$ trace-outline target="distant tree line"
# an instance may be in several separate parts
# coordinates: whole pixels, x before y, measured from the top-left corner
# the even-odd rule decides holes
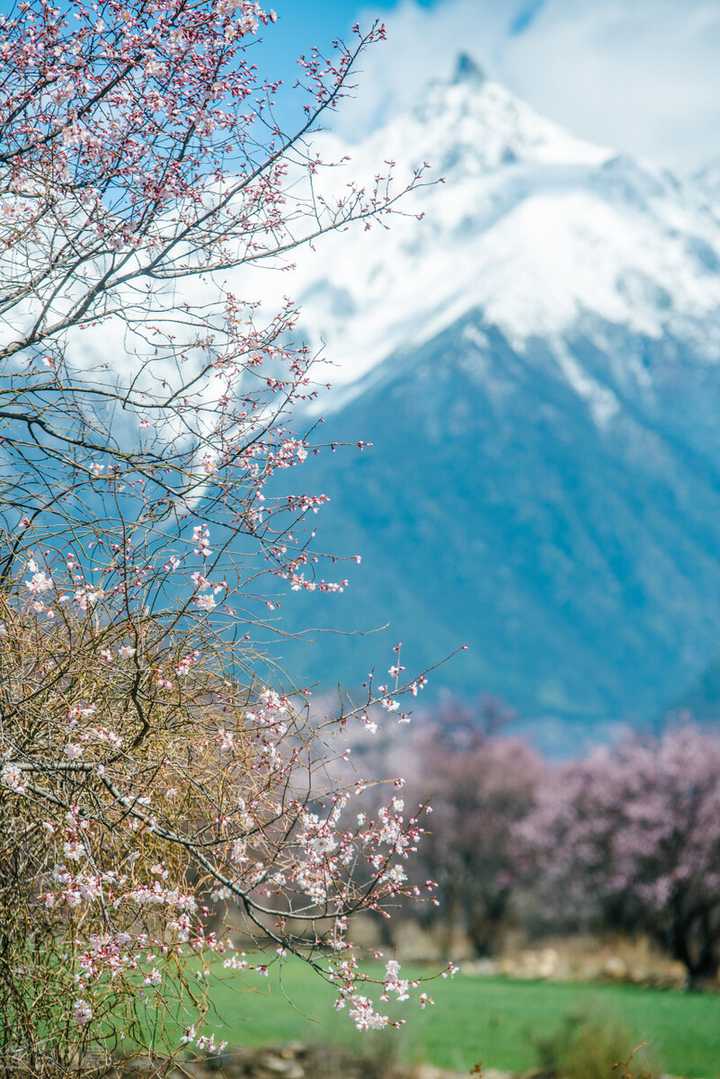
[[[685,721],[670,726],[659,736],[631,732],[613,744],[594,748],[584,758],[562,762],[545,761],[525,739],[507,734],[509,716],[497,702],[487,700],[472,710],[453,702],[417,725],[412,737],[411,762],[404,742],[405,774],[410,776],[405,802],[430,801],[432,813],[414,872],[437,883],[436,906],[412,910],[432,930],[462,930],[477,956],[493,956],[501,947],[507,926],[521,924],[533,931],[613,930],[646,935],[686,968],[688,985],[697,986],[716,977],[720,959],[720,734]]]

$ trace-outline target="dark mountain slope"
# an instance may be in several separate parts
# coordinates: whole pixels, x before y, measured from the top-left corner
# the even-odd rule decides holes
[[[373,664],[384,673],[394,640],[403,639],[412,666],[429,664],[464,640],[472,649],[436,675],[435,682],[467,695],[485,691],[500,695],[526,717],[553,717],[599,725],[622,720],[643,721],[674,700],[716,651],[720,618],[720,482],[713,452],[702,454],[698,424],[686,416],[720,414],[720,378],[707,368],[693,387],[693,363],[684,355],[679,387],[675,348],[594,323],[590,334],[576,331],[565,347],[582,367],[602,377],[622,406],[601,423],[562,374],[552,350],[539,339],[519,351],[476,310],[411,354],[392,357],[357,387],[356,396],[326,423],[327,438],[373,440],[373,451],[315,460],[302,486],[325,490],[333,499],[318,518],[319,546],[363,554],[363,565],[351,574],[351,587],[340,596],[292,595],[283,602],[286,619],[364,631],[391,619],[389,632],[352,637],[319,634],[314,645],[285,651],[292,670],[325,686],[338,679],[356,684]],[[629,393],[612,374],[616,356],[644,355],[656,368],[652,394]],[[614,351],[600,355],[597,343],[602,337]]]

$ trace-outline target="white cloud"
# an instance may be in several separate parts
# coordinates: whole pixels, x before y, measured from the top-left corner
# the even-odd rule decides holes
[[[720,4],[715,0],[566,0],[545,0],[523,32],[513,34],[510,27],[528,6],[528,0],[443,0],[433,9],[422,8],[407,0],[386,19],[390,32],[389,42],[366,57],[358,98],[346,108],[339,121],[344,135],[362,135],[392,110],[410,107],[421,86],[430,78],[447,76],[460,49],[472,52],[491,74],[542,112],[582,136],[654,160],[685,173],[720,155]]]

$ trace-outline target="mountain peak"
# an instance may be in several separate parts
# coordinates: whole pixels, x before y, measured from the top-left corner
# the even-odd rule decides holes
[[[458,54],[456,61],[452,80],[454,84],[472,82],[479,85],[483,83],[486,77],[483,69],[469,53],[462,51]]]

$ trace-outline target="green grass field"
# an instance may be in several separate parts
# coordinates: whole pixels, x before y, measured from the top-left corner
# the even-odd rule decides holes
[[[536,1064],[535,1041],[552,1033],[569,1013],[619,1018],[639,1040],[649,1043],[663,1068],[675,1075],[713,1079],[720,1078],[720,996],[618,986],[518,981],[497,977],[459,975],[451,980],[438,979],[427,987],[435,1000],[435,1008],[405,1007],[408,1024],[397,1036],[399,1057],[406,1060],[420,1060],[464,1072],[477,1062],[493,1067],[522,1070]],[[347,1017],[332,1010],[333,992],[303,965],[291,961],[265,979],[253,974],[220,974],[211,992],[215,1011],[210,1027],[232,1045],[261,1045],[288,1041],[319,1042],[350,1042],[375,1036],[355,1034]]]

